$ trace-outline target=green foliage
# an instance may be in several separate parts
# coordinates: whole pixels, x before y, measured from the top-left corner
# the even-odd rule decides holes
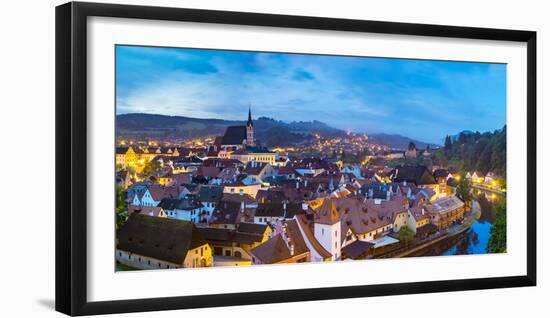
[[[160,162],[155,160],[153,160],[146,163],[144,168],[142,172],[145,175],[150,175],[156,170],[161,168]]]
[[[445,139],[444,148],[445,150],[445,154],[450,154],[452,150],[452,142],[450,136],[447,135]]]
[[[445,166],[453,166],[463,171],[480,171],[484,173],[491,171],[500,176],[506,177],[506,125],[503,129],[492,132],[481,133],[477,132],[473,133],[467,133],[463,132],[454,140],[448,136],[445,139],[445,143],[443,148],[436,150],[434,154],[435,164]]]
[[[498,177],[499,178],[494,178],[494,182],[495,182],[497,187],[500,189],[505,190],[507,189],[506,178],[502,178]]]
[[[417,157],[415,158],[403,158],[384,160],[384,158],[381,162],[381,163],[386,165],[389,167],[394,168],[398,166],[409,165],[425,165],[424,158],[422,157]]]
[[[127,204],[125,200],[125,194],[122,188],[123,187],[117,186],[116,189],[116,205],[115,210],[116,226],[117,230],[126,220],[128,215],[127,208]]]
[[[507,239],[506,226],[507,222],[506,211],[506,203],[495,205],[494,209],[495,217],[495,221],[491,229],[490,233],[490,237],[485,250],[489,253],[505,253],[507,250]]]
[[[414,232],[407,226],[403,226],[396,235],[397,239],[405,245],[405,247],[408,247],[410,243],[414,240]]]
[[[436,151],[434,154],[434,162],[435,162],[439,165],[445,167],[447,167],[449,164],[447,157],[443,151]]]
[[[464,202],[468,202],[472,200],[471,187],[471,181],[465,177],[465,174],[463,173],[460,178],[458,186],[456,190],[457,192],[458,197],[462,199]]]

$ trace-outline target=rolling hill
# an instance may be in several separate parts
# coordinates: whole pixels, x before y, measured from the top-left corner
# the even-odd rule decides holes
[[[226,127],[234,125],[245,125],[246,121],[240,121],[217,119],[205,119],[177,116],[170,116],[154,114],[135,113],[116,115],[117,136],[127,138],[163,138],[180,137],[184,135],[191,137],[222,135],[225,131]],[[312,139],[314,134],[318,134],[324,137],[340,137],[345,136],[345,131],[331,127],[321,121],[303,121],[285,122],[266,117],[260,117],[254,120],[256,139],[263,141],[265,146],[285,146],[307,141]],[[414,141],[418,148],[424,148],[426,143],[398,135],[382,134],[368,135],[378,143],[395,148],[406,148],[410,141]]]

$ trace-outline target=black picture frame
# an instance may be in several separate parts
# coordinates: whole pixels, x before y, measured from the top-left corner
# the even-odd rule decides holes
[[[536,285],[536,32],[528,31],[371,21],[220,11],[159,7],[72,2],[56,7],[56,241],[56,310],[69,315],[83,315],[196,308],[360,297],[515,287]],[[86,223],[87,191],[86,175],[87,167],[87,70],[87,18],[91,16],[243,25],[377,33],[403,35],[495,40],[527,43],[527,204],[526,208],[527,226],[527,275],[521,276],[357,286],[239,293],[229,294],[152,298],[147,299],[88,302],[86,295],[87,286]]]

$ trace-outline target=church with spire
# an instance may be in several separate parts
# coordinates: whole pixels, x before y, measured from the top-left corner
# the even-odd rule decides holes
[[[216,151],[208,151],[217,157],[236,159],[244,163],[247,163],[251,161],[263,162],[271,164],[275,164],[276,154],[267,149],[258,147],[255,132],[254,124],[252,118],[251,106],[249,104],[248,115],[248,119],[245,125],[227,127],[223,136],[218,136],[213,147]]]
[[[252,120],[251,108],[249,105],[248,120],[246,125],[238,126],[231,126],[227,127],[225,133],[221,138],[221,144],[220,142],[221,149],[228,151],[233,151],[246,148],[246,146],[253,147],[255,146],[254,129],[253,121]]]
[[[248,119],[246,127],[246,142],[245,140],[246,145],[251,146],[255,146],[254,131],[253,120],[252,122],[251,108],[249,104],[249,106]]]

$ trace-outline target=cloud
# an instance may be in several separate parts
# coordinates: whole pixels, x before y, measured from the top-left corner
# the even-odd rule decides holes
[[[293,79],[298,81],[313,80],[316,78],[310,73],[304,70],[300,69],[296,70],[295,70],[293,75],[292,78]]]
[[[207,118],[244,119],[250,102],[255,117],[264,116],[286,121],[319,120],[338,128],[367,132],[397,133],[427,141],[439,142],[445,134],[466,129],[484,131],[502,127],[505,121],[505,68],[489,64],[440,62],[370,58],[359,58],[304,55],[184,49],[132,48],[117,51],[117,113],[141,112]]]

